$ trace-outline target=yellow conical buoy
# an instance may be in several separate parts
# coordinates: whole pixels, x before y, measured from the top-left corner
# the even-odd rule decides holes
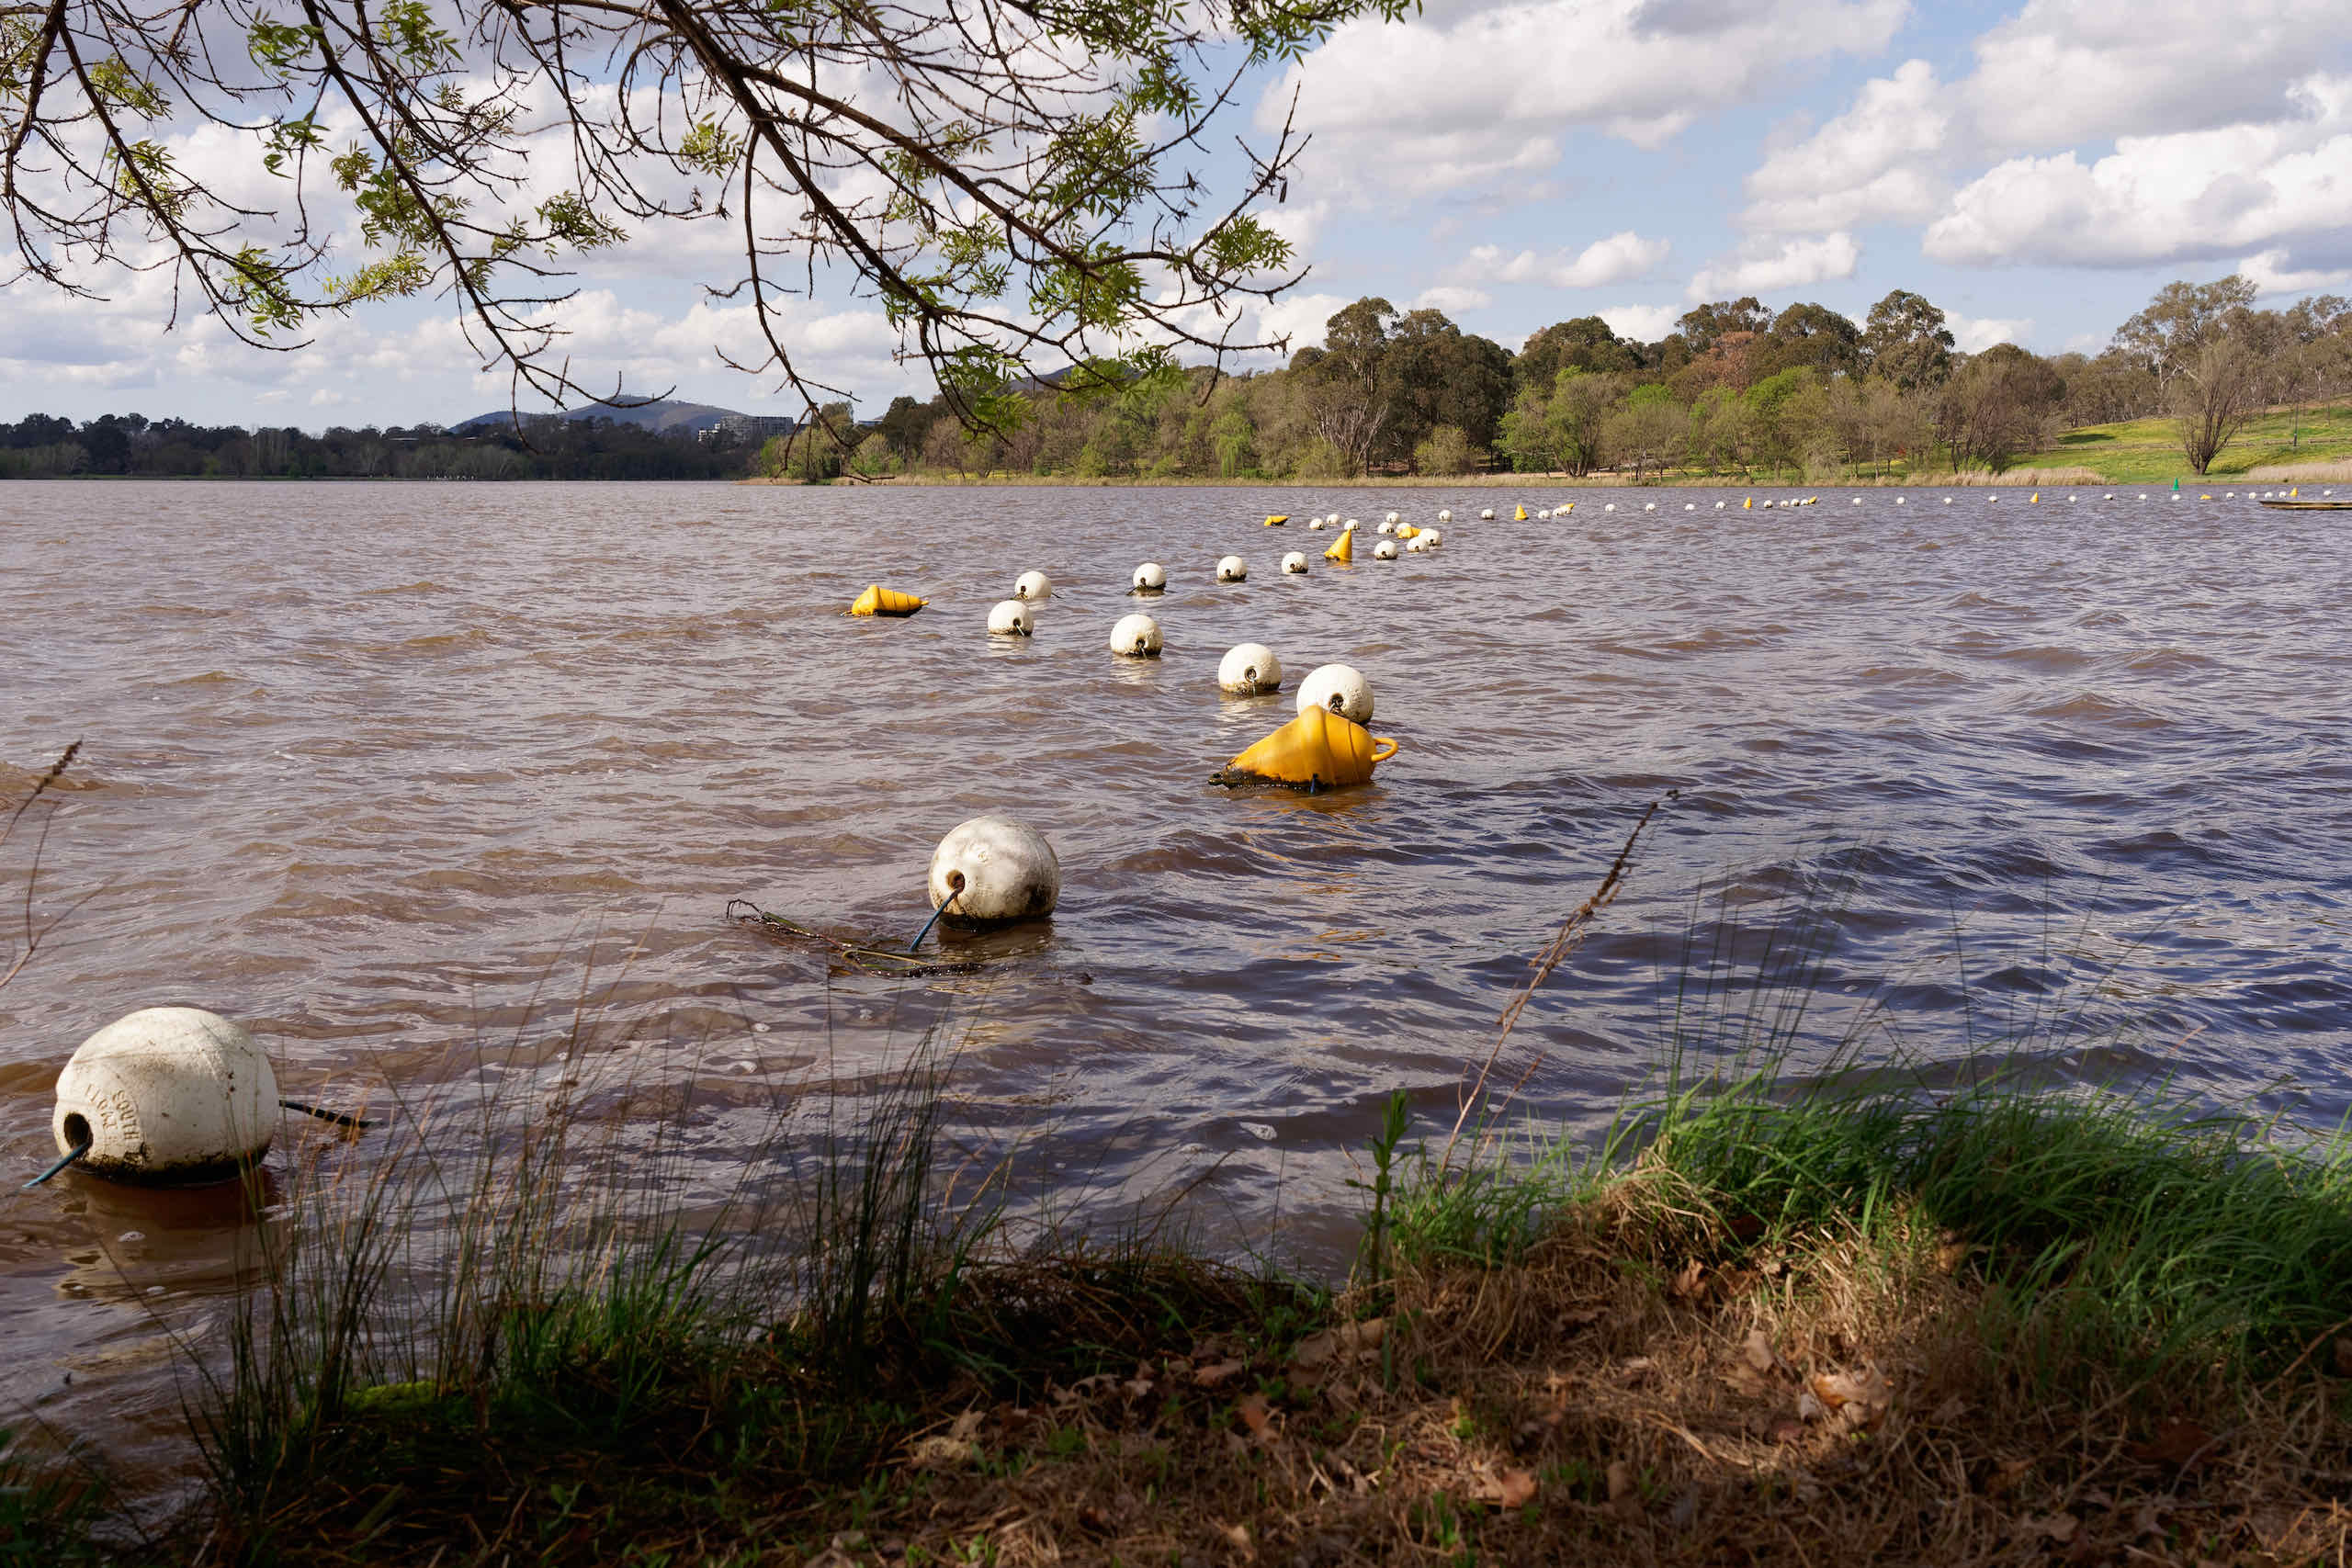
[[[2290,489],[2290,499],[2299,498],[2299,486],[2294,488]]]
[[[1569,502],[1563,508],[1555,508],[1555,515],[1561,513],[1572,513],[1576,502]]]
[[[1327,560],[1341,563],[1351,563],[1353,530],[1341,532],[1336,540],[1323,554]]]
[[[1283,525],[1288,522],[1288,514],[1270,514],[1265,517],[1263,525],[1269,527]]]
[[[854,616],[904,617],[912,615],[926,605],[927,600],[911,594],[888,590],[876,584],[868,587],[851,606],[848,614]]]
[[[1753,498],[1749,497],[1743,501],[1743,509],[1753,509]]]
[[[1419,536],[1423,531],[1408,524],[1400,524],[1396,526],[1395,535],[1399,539],[1409,540]]]
[[[1370,782],[1375,764],[1396,754],[1396,741],[1374,736],[1363,727],[1318,705],[1303,708],[1294,719],[1238,755],[1216,776],[1217,782],[1233,783],[1259,779],[1315,790]]]
[[[1521,522],[1528,520],[1528,514],[1523,504],[1515,507],[1514,519]]]
[[[2029,503],[2038,503],[2039,497],[2038,491],[2030,495]]]

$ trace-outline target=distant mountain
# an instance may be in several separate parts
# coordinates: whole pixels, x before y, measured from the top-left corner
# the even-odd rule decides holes
[[[575,421],[602,418],[665,434],[698,434],[716,428],[724,419],[746,417],[732,410],[704,404],[662,400],[633,407],[608,407],[598,403],[539,413],[525,412],[524,420],[556,417]],[[449,428],[460,433],[486,426],[505,425],[513,415],[503,409],[475,416]]]

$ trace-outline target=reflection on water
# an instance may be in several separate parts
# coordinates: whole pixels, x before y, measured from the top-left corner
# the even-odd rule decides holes
[[[1396,1086],[1439,1128],[1532,953],[1595,882],[1645,804],[1676,789],[1617,904],[1522,1018],[1497,1073],[1525,1113],[1589,1127],[1654,1061],[1681,973],[1746,961],[1684,940],[1728,909],[1761,931],[1807,908],[1824,933],[1807,1031],[1823,1050],[1856,1032],[1946,1060],[2002,1032],[2066,1024],[2120,1065],[2240,1094],[2287,1079],[2292,1112],[2327,1120],[2346,1111],[2347,659],[2336,592],[2352,552],[2324,514],[2272,516],[2247,503],[1913,504],[1782,510],[1600,510],[1601,493],[1552,522],[1477,521],[1480,493],[568,486],[18,484],[0,488],[0,789],[17,792],[72,739],[87,740],[48,842],[44,906],[92,896],[0,1002],[0,1151],[26,1176],[40,1168],[55,1068],[82,1037],[133,1007],[184,1001],[236,1015],[277,1054],[288,1096],[340,1106],[482,1089],[556,1096],[582,1048],[666,1086],[686,1128],[684,1178],[723,1191],[774,1115],[873,1080],[944,1017],[962,1023],[955,1135],[1046,1180],[1136,1199],[1183,1186],[1238,1232],[1280,1213],[1299,1252],[1329,1256],[1344,1165]],[[0,1400],[162,1464],[178,1427],[162,1329],[198,1340],[251,1259],[251,1222],[202,1195],[127,1194],[73,1175],[12,1201],[0,1230]],[[922,924],[929,849],[957,820],[993,808],[1025,816],[1056,841],[1066,893],[1050,926],[935,942],[978,970],[902,981],[835,971],[822,947],[779,944],[724,916],[735,897],[844,935],[903,945]],[[1264,641],[1294,678],[1334,660],[1364,669],[1400,753],[1368,788],[1316,796],[1216,786],[1208,775],[1291,713],[1290,696],[1225,698],[1213,679],[1226,647]],[[1283,577],[1275,558],[1329,536],[1261,528],[1267,512],[1430,514],[1452,504],[1442,551]],[[1118,660],[1103,646],[1138,560],[1168,565],[1161,660]],[[1029,568],[1054,578],[1033,639],[989,638],[986,611]],[[873,581],[932,599],[911,621],[850,621],[839,612]],[[1250,558],[1248,582],[1211,581],[1226,552]]]

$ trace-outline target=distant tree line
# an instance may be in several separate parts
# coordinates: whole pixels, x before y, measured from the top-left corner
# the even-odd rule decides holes
[[[2186,464],[2199,473],[2258,408],[2352,395],[2352,303],[2319,296],[2278,311],[2253,310],[2254,287],[2236,276],[2209,284],[2171,283],[2119,330],[2102,354],[2041,356],[2012,344],[1961,353],[1942,310],[1915,292],[1891,291],[1859,323],[1818,303],[1771,311],[1753,297],[1699,305],[1656,344],[1623,339],[1597,316],[1559,322],[1532,334],[1516,355],[1428,309],[1400,312],[1385,299],[1366,297],[1330,316],[1323,346],[1298,351],[1285,369],[1237,377],[1165,368],[1129,378],[1114,395],[1069,396],[1055,386],[1024,386],[1025,415],[1003,433],[973,437],[944,402],[899,398],[879,420],[856,425],[842,403],[824,411],[832,436],[813,429],[770,442],[760,458],[763,472],[807,479],[905,472],[1295,479],[1484,471],[1801,476],[1816,481],[1894,469],[2001,469],[2072,427],[2167,414],[2177,423]]]
[[[1400,311],[1383,299],[1363,298],[1329,318],[1325,341],[1269,373],[1221,376],[1161,361],[1123,376],[1098,365],[1073,384],[1026,381],[993,394],[1001,429],[975,436],[946,400],[899,397],[878,419],[858,421],[847,402],[826,403],[796,431],[754,446],[722,430],[707,439],[597,418],[539,416],[451,432],[434,424],[305,433],[109,415],[80,423],[40,413],[0,428],[0,478],[86,475],[484,479],[732,479],[753,473],[817,482],[900,474],[1326,479],[1377,474],[1444,476],[1486,471],[1806,478],[2005,468],[2071,427],[2163,415],[2174,421],[2187,467],[2200,474],[2256,410],[2352,396],[2352,302],[2320,295],[2272,311],[2254,309],[2254,286],[2237,276],[2205,284],[2169,283],[2096,355],[2038,355],[2010,343],[1962,354],[1942,311],[1917,293],[1891,291],[1858,322],[1815,302],[1772,311],[1752,297],[1698,305],[1655,344],[1619,337],[1600,317],[1575,318],[1535,332],[1516,355],[1429,310]]]
[[[168,477],[618,479],[738,479],[751,472],[756,449],[721,431],[704,440],[688,431],[663,433],[606,418],[525,417],[521,430],[506,421],[454,433],[431,423],[407,427],[331,428],[315,436],[293,428],[206,426],[177,419],[151,421],[138,414],[106,415],[82,423],[39,412],[0,427],[0,479],[90,476]]]

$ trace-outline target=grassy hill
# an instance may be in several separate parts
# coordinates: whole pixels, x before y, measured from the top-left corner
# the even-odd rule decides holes
[[[2189,481],[2194,479],[2184,458],[2175,424],[2169,418],[2156,417],[2068,430],[2051,448],[2021,460],[2021,466],[2085,468],[2118,482]],[[2273,410],[2253,419],[2216,458],[2207,478],[2216,481],[2245,476],[2256,468],[2352,462],[2352,406]]]

